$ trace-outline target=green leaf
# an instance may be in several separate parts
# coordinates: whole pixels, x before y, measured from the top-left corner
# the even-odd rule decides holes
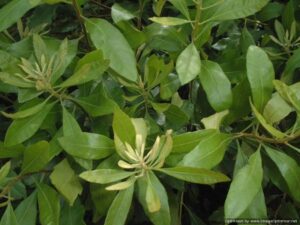
[[[265,149],[268,155],[276,165],[280,172],[283,178],[286,182],[291,195],[296,201],[300,202],[300,194],[299,190],[300,186],[300,168],[296,161],[285,153],[278,151],[270,147],[266,146],[264,146]]]
[[[218,112],[228,109],[231,106],[232,102],[232,94],[230,81],[224,73],[222,69],[217,63],[211,61],[205,60],[207,61],[202,61],[202,67],[200,75],[199,74],[200,81],[206,93],[209,102],[212,107]]]
[[[28,11],[38,5],[41,1],[39,0],[12,0],[0,9],[0,31],[2,31],[8,28],[16,22]]]
[[[49,143],[46,141],[41,141],[29,146],[24,152],[24,157],[22,165],[22,174],[36,172],[42,169],[46,166],[50,159],[49,156]]]
[[[92,200],[94,205],[96,209],[97,214],[102,218],[106,216],[108,210],[117,193],[114,191],[107,191],[104,185],[95,184],[91,183],[90,186],[90,191]]]
[[[272,97],[268,102],[265,107],[263,112],[263,116],[268,123],[273,124],[279,122],[287,116],[294,110],[279,94],[280,93],[274,93]]]
[[[47,101],[46,99],[45,101],[30,108],[20,111],[19,111],[15,113],[11,113],[1,112],[5,117],[13,119],[20,119],[25,118],[37,113],[43,109]]]
[[[74,156],[85,159],[101,159],[106,157],[112,154],[114,149],[114,145],[112,140],[105,136],[93,133],[89,133],[81,132],[83,133],[74,134],[62,137],[58,139],[60,144],[67,153]]]
[[[3,142],[0,141],[0,159],[7,158],[16,158],[22,155],[25,149],[25,147],[24,146],[20,144],[9,147],[4,146]]]
[[[195,167],[200,168],[211,169],[217,165],[221,162],[223,158],[228,145],[231,141],[232,140],[232,136],[227,134],[221,133],[220,133],[216,131],[216,132],[202,139],[199,143],[193,150],[186,154],[182,160],[179,164],[179,165],[184,166]]]
[[[176,130],[179,129],[189,122],[189,117],[186,112],[185,112],[179,107],[175,105],[171,104],[167,110],[167,111],[163,112],[166,117],[167,126],[172,129]]]
[[[56,188],[68,201],[71,207],[73,205],[78,195],[82,194],[82,187],[77,176],[73,170],[70,166],[67,160],[67,158],[59,163],[55,166],[53,171],[50,176],[51,181],[52,183]]]
[[[45,41],[47,46],[47,52],[49,56],[50,57],[54,55],[55,55],[55,59],[54,61],[55,67],[52,73],[51,78],[51,84],[55,84],[58,79],[62,76],[69,65],[75,57],[77,54],[78,43],[79,39],[69,40],[65,39],[62,41],[54,39],[50,43],[47,39],[43,41]]]
[[[39,217],[41,225],[59,225],[60,211],[60,200],[58,195],[56,191],[50,187],[45,184],[38,184],[38,197],[39,213]]]
[[[158,171],[164,173],[168,175],[176,178],[182,180],[193,183],[204,184],[213,184],[222,182],[226,182],[230,180],[228,177],[221,173],[208,170],[207,169],[190,167],[172,167],[174,168],[169,168],[155,169]]]
[[[77,103],[88,113],[92,116],[95,117],[111,114],[113,113],[117,106],[117,104],[107,96],[105,94],[103,90],[99,93],[91,94],[91,95],[84,97],[80,97],[72,99]]]
[[[173,146],[172,153],[185,153],[189,152],[195,148],[200,142],[203,139],[207,138],[215,133],[215,130],[198,130],[200,131],[191,132],[187,132],[179,135],[175,135],[173,138]]]
[[[137,191],[138,199],[142,206],[147,216],[154,225],[170,225],[171,221],[170,211],[169,207],[168,196],[166,191],[164,187],[159,180],[155,175],[153,172],[149,171],[147,177],[145,176],[137,180]],[[150,179],[152,188],[154,189],[157,194],[160,201],[160,207],[159,211],[154,212],[150,212],[149,209],[146,198],[146,196],[148,185],[148,179]]]
[[[132,176],[127,179],[127,180],[114,184],[107,187],[106,186],[106,190],[112,191],[123,190],[128,188],[133,185],[134,185],[134,184],[136,180],[135,176]]]
[[[148,211],[151,213],[153,213],[159,211],[161,207],[161,202],[158,194],[158,190],[156,190],[154,185],[151,183],[153,183],[153,179],[155,179],[156,178],[152,178],[156,175],[152,175],[152,176],[147,173],[147,181],[146,198],[146,202],[148,207]]]
[[[125,21],[130,20],[136,17],[133,13],[123,7],[120,4],[116,3],[115,2],[111,8],[111,16],[113,20],[116,24],[121,21]]]
[[[229,112],[228,110],[224,110],[224,111],[219,112],[212,115],[208,117],[203,118],[201,121],[204,125],[205,129],[214,129],[219,130],[222,123],[224,119],[228,114]]]
[[[105,184],[115,182],[129,177],[135,174],[135,172],[129,172],[121,170],[113,169],[95,169],[97,170],[87,171],[80,174],[80,177],[85,180],[92,183]]]
[[[8,73],[6,72],[0,72],[0,80],[1,80],[5,83],[14,86],[22,88],[33,88],[35,87],[35,83],[33,82],[25,81],[19,77],[16,76]]]
[[[0,182],[1,184],[2,180],[6,178],[10,170],[11,166],[11,161],[6,162],[1,168],[0,171]]]
[[[235,219],[239,217],[248,207],[261,189],[261,185],[263,178],[263,172],[261,158],[259,149],[249,158],[249,163],[238,171],[231,184],[226,198],[225,205],[225,218]]]
[[[296,109],[296,111],[300,113],[300,98],[297,98],[297,91],[299,94],[299,91],[297,90],[295,91],[291,88],[281,81],[277,80],[274,80],[273,83],[275,88],[282,98],[288,103]]]
[[[254,46],[250,46],[247,53],[247,76],[250,84],[252,95],[254,105],[260,113],[262,112],[265,106],[271,97],[273,90],[273,83],[272,83],[275,78],[275,74],[272,63],[265,52],[261,48]]]
[[[101,49],[104,53],[104,57],[110,60],[110,67],[119,74],[123,77],[131,81],[136,81],[138,74],[136,67],[136,61],[134,53],[125,38],[118,29],[113,26],[105,20],[101,19],[85,19],[85,24],[88,32],[93,43],[97,49]]]
[[[109,60],[104,60],[100,62],[93,62],[85,64],[78,69],[72,76],[62,83],[57,86],[57,87],[64,88],[71,86],[78,85],[86,83],[90,81],[99,79],[102,75],[108,68],[109,64]]]
[[[41,95],[44,92],[37,92],[36,89],[29,89],[23,88],[19,88],[18,91],[18,101],[19,103],[23,103],[33,99]]]
[[[261,188],[251,203],[248,207],[240,216],[240,218],[244,218],[255,219],[259,218],[263,219],[267,219],[267,211],[264,194],[263,189]]]
[[[278,138],[284,138],[286,135],[269,124],[267,122],[265,119],[258,111],[252,103],[253,102],[250,102],[252,110],[254,114],[258,120],[261,125],[271,134],[275,137]]]
[[[16,217],[17,220],[19,224],[26,225],[36,225],[37,211],[37,194],[38,193],[34,192],[33,193],[19,204],[15,211]]]
[[[285,65],[284,73],[282,79],[283,80],[287,82],[287,83],[291,83],[293,80],[294,71],[298,68],[300,68],[300,49],[297,49],[293,51],[293,55],[290,57]]]
[[[127,216],[130,209],[131,204],[133,195],[134,187],[135,186],[132,186],[124,190],[120,191],[113,201],[108,211],[105,221],[104,225],[124,225],[126,221]]]
[[[249,47],[249,46],[254,45],[255,45],[255,42],[252,35],[251,34],[248,30],[246,26],[245,26],[242,31],[241,36],[241,40],[240,40],[243,53],[246,53]]]
[[[233,101],[231,106],[229,110],[229,114],[225,119],[225,124],[229,124],[248,115],[251,111],[250,105],[249,102],[249,97],[251,94],[250,89],[247,78],[245,78],[232,89]]]
[[[148,19],[156,23],[166,26],[176,26],[185,24],[190,23],[192,22],[189,20],[173,17],[152,17]]]
[[[17,220],[14,212],[10,202],[9,203],[1,219],[0,224],[1,225],[20,225]]]
[[[117,138],[119,138],[121,142],[130,144],[131,146],[135,146],[136,132],[133,124],[129,116],[121,110],[120,109],[116,109],[114,113],[113,123],[113,127],[114,135],[119,137]],[[116,144],[116,139],[115,142]]]
[[[89,52],[85,54],[82,58],[80,58],[76,64],[76,66],[74,70],[75,72],[81,69],[84,65],[92,63],[107,63],[107,60],[105,60],[103,54],[101,50],[95,50],[90,52]],[[97,70],[94,71],[97,72]]]
[[[63,132],[64,136],[75,136],[73,135],[78,134],[80,135],[82,132],[80,127],[76,120],[72,115],[73,114],[69,113],[63,106]]]
[[[61,210],[60,223],[60,225],[86,225],[86,223],[84,221],[85,207],[78,201],[77,200],[73,206],[70,206],[66,204],[64,204]]]
[[[186,0],[169,0],[175,8],[179,10],[182,14],[183,15],[188,19],[190,20],[190,16]]]
[[[283,12],[284,5],[278,2],[269,2],[257,15],[258,19],[263,22],[276,18],[282,15],[282,10]]]
[[[5,146],[11,146],[19,144],[23,142],[33,136],[38,130],[49,112],[53,107],[56,103],[57,102],[53,102],[45,105],[43,109],[37,113],[29,117],[28,117],[21,119],[14,120],[7,130],[4,143],[5,143]]]
[[[131,118],[131,121],[134,126],[134,128],[136,132],[136,134],[141,135],[142,139],[142,142],[140,143],[146,143],[146,139],[148,134],[148,130],[146,122],[146,120],[142,118]]]
[[[191,44],[184,49],[178,57],[177,59],[176,66],[176,70],[179,76],[179,79],[182,85],[188,83],[192,80],[198,75],[200,74],[201,68],[201,63],[200,56],[196,47],[193,42]]]
[[[271,125],[280,121],[290,114],[290,113],[294,111],[294,108],[283,99],[277,91],[276,93],[274,93],[271,99],[270,99],[265,107],[263,114],[264,117]],[[294,84],[289,86],[290,90],[295,93],[297,99],[300,99],[300,82]]]
[[[221,1],[209,0],[207,1],[203,1],[203,7],[207,10],[203,10],[202,21],[201,20],[202,23],[210,21],[217,21],[230,20],[247,17],[248,16],[253,14],[257,12],[265,6],[269,1],[270,0],[250,0],[252,1],[246,0],[231,0]]]

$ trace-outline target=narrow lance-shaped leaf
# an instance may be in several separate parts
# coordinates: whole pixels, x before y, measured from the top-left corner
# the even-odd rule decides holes
[[[128,188],[133,185],[134,185],[135,181],[136,181],[136,177],[134,176],[132,176],[127,179],[128,180],[122,181],[120,182],[106,187],[105,189],[110,191],[123,190]]]
[[[105,136],[93,133],[89,133],[81,132],[82,133],[77,133],[70,135],[62,137],[58,139],[60,144],[66,152],[73,156],[74,156],[85,159],[99,159],[104,158],[112,154],[114,149],[114,145],[112,140]]]
[[[136,17],[133,13],[128,10],[120,5],[121,4],[116,3],[115,2],[111,8],[111,15],[113,20],[116,24],[121,21],[125,21],[130,20]]]
[[[240,218],[244,218],[255,219],[259,218],[263,219],[267,219],[267,211],[265,199],[263,189],[261,188],[251,203],[247,208],[240,216]]]
[[[150,20],[159,24],[167,26],[176,26],[186,24],[191,22],[191,21],[184,19],[173,17],[153,17],[151,18],[150,19]]]
[[[200,74],[201,68],[201,63],[200,56],[196,47],[193,42],[191,44],[184,49],[179,56],[176,63],[176,69],[178,73],[180,82],[183,85],[189,82],[195,78],[196,76]]]
[[[137,180],[137,193],[138,199],[142,206],[147,216],[154,225],[170,225],[171,221],[170,211],[168,199],[168,196],[164,187],[159,180],[155,174],[151,171],[149,171],[148,174],[148,178],[145,176]],[[160,203],[160,208],[159,210],[154,212],[150,212],[147,202],[146,198],[146,194],[148,185],[148,179],[152,180],[151,181],[151,183],[152,187],[158,195]]]
[[[93,117],[101,116],[106,115],[112,114],[117,107],[118,107],[116,103],[111,99],[107,96],[105,94],[103,90],[101,90],[100,93],[98,92],[94,94],[87,96],[75,98],[73,98],[73,102],[74,101],[80,105],[85,111]]]
[[[28,197],[19,204],[15,211],[16,217],[20,225],[36,225],[37,211],[37,192],[35,191]]]
[[[30,173],[32,172],[36,172],[42,169],[46,166],[50,159],[49,154],[49,143],[45,141],[41,141],[31,145],[24,151],[24,157],[22,165],[22,174]]]
[[[47,101],[46,99],[45,101],[30,108],[20,111],[19,111],[15,113],[11,113],[1,112],[5,117],[13,119],[20,119],[25,118],[37,113],[43,109]]]
[[[295,200],[299,202],[300,200],[300,194],[299,190],[300,186],[300,168],[296,161],[285,153],[278,151],[267,146],[264,146],[265,149],[268,155],[276,165],[280,172],[283,178],[286,182],[289,189],[290,193]]]
[[[245,166],[237,172],[236,176],[234,177],[229,189],[226,199],[225,204],[225,218],[235,219],[239,217],[251,203],[257,194],[260,190],[263,177],[263,172],[261,158],[259,149],[249,158],[249,164]]]
[[[73,117],[71,113],[67,111],[67,109],[63,107],[63,130],[64,136],[68,136],[71,135],[71,136],[75,134],[79,134],[81,133],[81,129],[75,118]]]
[[[80,202],[81,201],[76,201],[74,205],[72,206],[67,205],[69,204],[64,204],[61,210],[60,223],[60,225],[86,225],[86,223],[84,221],[85,208],[84,207]]]
[[[254,105],[260,113],[262,112],[265,106],[271,97],[273,90],[273,83],[272,83],[275,78],[275,74],[272,62],[270,60],[265,52],[261,48],[254,46],[250,46],[247,53],[247,74],[248,80],[250,84],[252,95]]]
[[[148,208],[149,212],[151,213],[159,211],[161,207],[161,202],[158,193],[153,184],[153,176],[151,176],[147,174],[147,182],[146,197],[146,201]]]
[[[4,142],[6,146],[11,146],[19,144],[33,136],[37,131],[40,127],[50,110],[52,109],[56,102],[52,102],[54,103],[49,103],[45,105],[43,109],[37,113],[29,117],[24,118],[22,119],[18,119],[12,122],[6,133],[5,140]]]
[[[136,131],[132,122],[128,115],[125,113],[120,109],[116,109],[114,115],[113,122],[113,126],[114,134],[118,136],[121,142],[130,144],[131,146],[135,146]]]
[[[0,182],[7,176],[10,170],[11,166],[11,161],[6,162],[1,168],[0,171]]]
[[[275,137],[278,138],[283,138],[287,135],[283,133],[272,126],[273,125],[268,124],[264,117],[261,115],[252,103],[253,102],[250,102],[252,110],[258,120],[263,127],[271,134]]]
[[[206,93],[209,102],[212,107],[218,112],[228,109],[231,106],[232,102],[232,97],[231,84],[229,80],[225,74],[222,69],[217,63],[210,61],[206,60],[208,61],[202,61],[202,67],[200,75],[199,74],[200,81]]]
[[[99,79],[102,75],[108,68],[109,64],[109,60],[104,60],[101,62],[94,62],[88,63],[82,66],[69,78],[62,83],[57,86],[57,87],[64,88],[71,86],[83,84],[93,80]]]
[[[35,87],[35,83],[31,81],[26,81],[21,78],[9,73],[5,72],[0,72],[0,80],[7,84],[18,87],[23,88],[33,88]]]
[[[131,81],[136,81],[138,74],[136,66],[136,61],[134,53],[127,41],[120,31],[108,22],[105,20],[92,18],[94,19],[85,19],[85,24],[88,32],[93,43],[97,49],[101,49],[103,51],[104,57],[110,60],[110,67],[123,77]]]
[[[225,117],[228,115],[229,111],[230,110],[226,110],[219,112],[212,115],[208,117],[202,119],[201,121],[204,125],[206,130],[207,129],[214,129],[219,130],[222,123]]]
[[[168,175],[176,178],[182,180],[193,183],[204,184],[213,184],[223,182],[228,182],[230,179],[228,177],[221,173],[201,168],[187,167],[175,167],[171,168],[167,168],[155,169],[158,171],[164,173]]]
[[[54,189],[50,187],[45,184],[38,184],[38,196],[39,214],[39,218],[41,225],[59,225],[60,211],[60,201],[59,197],[57,193]]]
[[[132,186],[124,190],[120,191],[113,201],[108,211],[105,221],[104,225],[124,225],[131,205],[133,195],[134,187],[135,186]]]
[[[221,133],[220,133],[216,131],[215,133],[207,137],[202,139],[200,142],[191,152],[187,153],[179,164],[179,165],[193,167],[203,168],[207,169],[211,169],[220,163],[224,156],[225,150],[226,150],[228,145],[231,141],[232,140],[232,136],[227,134]]]
[[[19,224],[17,220],[13,209],[10,202],[9,203],[2,217],[1,218],[0,225],[22,225],[20,224]]]
[[[28,11],[38,5],[41,1],[42,0],[12,0],[0,9],[0,31],[2,31],[8,28],[16,22]]]
[[[172,4],[177,9],[188,19],[190,20],[190,16],[187,4],[188,3],[184,0],[169,0]]]
[[[126,178],[131,176],[135,174],[135,172],[129,172],[121,170],[113,169],[95,169],[97,170],[87,171],[80,174],[80,177],[85,180],[92,183],[105,184],[114,182],[119,181]]]
[[[173,146],[172,153],[184,153],[189,152],[195,148],[202,140],[214,134],[216,131],[212,129],[207,129],[209,130],[200,130],[193,132],[188,132],[178,135],[173,136]]]
[[[281,81],[277,80],[274,80],[273,83],[275,88],[282,98],[292,106],[295,108],[298,113],[300,113],[300,98],[298,98],[297,93],[297,91],[295,91],[287,85]]]
[[[205,8],[205,10],[203,10],[202,19],[202,23],[210,21],[216,21],[231,20],[246,17],[253,14],[257,12],[265,6],[269,1],[270,0],[250,0],[252,1],[246,0],[228,0],[224,1],[206,0],[208,1],[203,1],[203,8]]]

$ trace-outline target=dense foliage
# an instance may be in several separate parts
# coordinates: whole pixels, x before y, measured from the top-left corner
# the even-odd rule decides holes
[[[299,75],[300,61],[300,0],[278,1],[258,0],[90,0],[0,0],[0,201],[1,225],[90,225],[94,224],[117,225],[129,224],[182,225],[224,224],[227,219],[300,219],[300,83]]]

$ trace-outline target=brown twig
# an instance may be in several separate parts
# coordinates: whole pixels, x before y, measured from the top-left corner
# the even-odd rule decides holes
[[[294,136],[289,136],[285,138],[280,139],[276,139],[263,136],[258,135],[251,133],[238,133],[236,137],[238,138],[240,137],[244,137],[248,138],[257,139],[257,140],[269,143],[276,144],[287,144],[287,143],[297,139],[300,138],[300,132],[293,135]]]
[[[14,179],[9,182],[3,189],[0,194],[0,198],[6,197],[5,196],[6,194],[10,192],[13,187],[20,181],[25,178],[32,175],[42,173],[49,173],[52,171],[45,170],[41,170],[41,171],[24,174],[21,174],[15,177],[14,178]]]
[[[91,49],[91,45],[89,40],[86,28],[84,24],[84,21],[80,11],[80,8],[76,0],[72,0],[73,6],[75,10],[77,18],[80,24],[86,40],[87,46],[90,50]]]

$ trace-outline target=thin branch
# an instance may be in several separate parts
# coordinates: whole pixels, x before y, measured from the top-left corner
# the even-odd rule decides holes
[[[76,0],[72,0],[72,3],[76,13],[77,18],[80,24],[85,37],[88,48],[91,49],[91,45],[89,40],[86,28],[84,24],[84,21],[80,11],[80,7],[77,2]]]
[[[293,141],[300,138],[300,132],[292,136],[289,136],[285,138],[280,139],[276,139],[263,136],[258,135],[251,133],[238,133],[236,137],[239,138],[239,137],[243,137],[255,139],[260,141],[275,144],[285,144],[285,145],[289,142]]]
[[[40,171],[24,174],[22,174],[15,177],[4,187],[0,194],[0,198],[2,198],[6,197],[6,193],[7,195],[11,190],[18,182],[27,177],[33,175],[41,173],[50,173],[51,171],[46,170],[42,170]]]
[[[13,101],[7,97],[3,95],[0,95],[0,98],[7,102],[11,104],[14,104],[14,101]]]

